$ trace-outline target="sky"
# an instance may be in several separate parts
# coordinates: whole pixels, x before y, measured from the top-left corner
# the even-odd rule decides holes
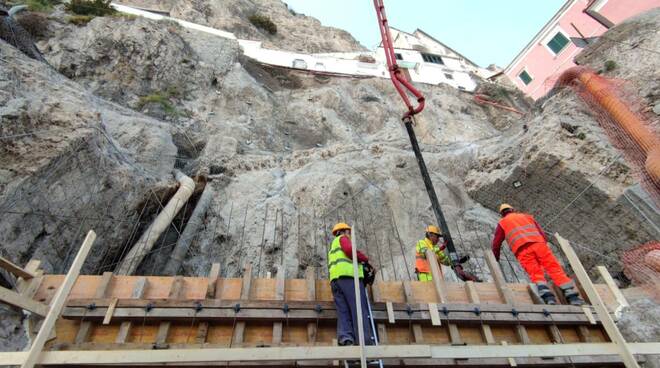
[[[385,0],[386,14],[391,26],[410,33],[419,28],[484,68],[492,63],[504,68],[556,12],[566,0]],[[372,0],[283,0],[296,12],[315,17],[325,25],[340,28],[349,32],[361,43],[371,50],[381,41]]]

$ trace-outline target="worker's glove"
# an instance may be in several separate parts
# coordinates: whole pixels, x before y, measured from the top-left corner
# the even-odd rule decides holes
[[[363,265],[364,277],[364,281],[365,285],[371,285],[374,283],[375,279],[376,271],[374,267],[370,264],[368,262],[364,262]]]
[[[462,257],[457,261],[460,264],[462,264],[466,262],[470,259],[470,256],[468,255],[466,255]]]

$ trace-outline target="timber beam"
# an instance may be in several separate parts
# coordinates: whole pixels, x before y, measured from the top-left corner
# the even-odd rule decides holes
[[[108,309],[114,304],[113,320],[118,321],[189,321],[193,320],[211,322],[234,321],[264,321],[279,322],[287,320],[291,322],[335,321],[337,316],[334,303],[286,302],[247,302],[219,300],[190,301],[172,300],[145,300],[123,299],[117,300],[115,305],[111,299],[80,299],[70,301],[62,316],[66,319],[84,319],[88,321],[102,321]],[[514,307],[509,305],[488,304],[440,304],[438,312],[446,322],[465,324],[479,324],[486,323],[494,325],[522,324],[543,325],[551,324],[564,325],[590,325],[590,321],[580,307],[560,305],[556,306],[522,305]],[[388,316],[386,303],[375,303],[372,309],[374,318],[378,322],[388,322],[393,315],[397,323],[413,322],[423,324],[432,324],[432,315],[427,305],[417,304],[413,305],[393,304],[392,311]]]
[[[39,358],[38,365],[49,365],[99,366],[106,365],[182,365],[190,363],[258,362],[305,361],[343,359],[353,360],[360,358],[360,350],[358,346],[317,346],[311,347],[230,348],[149,350],[81,351],[44,351]],[[563,357],[612,356],[616,358],[617,350],[613,343],[596,343],[590,344],[513,345],[505,346],[492,345],[468,346],[395,345],[365,346],[364,351],[367,359],[460,359],[517,358],[541,358],[554,356]],[[660,350],[660,343],[630,343],[628,346],[633,354],[658,354]],[[7,365],[20,365],[27,358],[28,352],[0,353],[0,361]],[[589,362],[589,366],[594,366],[593,362]]]

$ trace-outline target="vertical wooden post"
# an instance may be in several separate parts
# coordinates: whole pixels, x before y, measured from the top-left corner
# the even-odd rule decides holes
[[[105,297],[106,291],[110,284],[113,276],[112,272],[104,272],[102,276],[100,285],[96,289],[94,296],[95,299],[100,299]],[[75,339],[75,344],[80,344],[86,342],[92,329],[93,325],[91,321],[83,321],[80,326]]]
[[[426,249],[426,258],[430,265],[433,281],[438,298],[441,304],[445,304],[448,302],[447,287],[439,266],[436,254],[430,249]],[[449,335],[452,345],[461,345],[463,344],[458,327],[455,323],[448,323],[448,327]]]
[[[473,281],[466,281],[465,284],[466,292],[470,303],[480,304],[480,299],[477,291]],[[481,330],[482,336],[487,344],[490,345],[496,344],[496,341],[493,335],[490,325],[486,324],[481,324]]]
[[[165,321],[160,323],[159,327],[154,344],[154,346],[158,348],[166,346],[168,336],[171,325],[171,321]],[[176,276],[174,279],[169,292],[168,299],[180,299],[183,289],[183,285],[184,281],[183,276]]]
[[[275,294],[275,300],[280,300],[280,301],[285,299],[285,273],[283,268],[280,264],[277,267],[276,283]],[[272,340],[272,345],[280,344],[282,343],[283,329],[283,323],[280,321],[273,323]]]
[[[622,309],[629,306],[628,302],[623,294],[616,284],[614,280],[608,271],[604,266],[597,266],[598,271],[608,287],[611,293],[612,293],[619,304],[614,313],[616,318],[619,319],[621,316]]]
[[[422,324],[416,323],[411,324],[412,329],[413,337],[414,342],[420,344],[424,343],[423,332],[421,325]],[[412,291],[412,288],[409,280],[404,280],[403,283],[404,293],[406,300],[406,302],[410,304],[415,302]]]
[[[307,300],[312,301],[316,301],[316,281],[315,277],[316,273],[316,268],[312,266],[308,266],[305,272],[305,276],[307,295]],[[309,344],[313,344],[316,342],[317,330],[316,323],[312,322],[307,322],[307,335]]]
[[[565,254],[576,276],[584,289],[601,321],[608,335],[617,348],[618,352],[627,368],[638,368],[639,366],[635,358],[628,347],[626,342],[609,314],[606,307],[574,250],[568,241],[562,237],[556,232],[555,237],[559,243],[562,250]]]
[[[251,287],[252,275],[252,265],[248,264],[245,269],[243,276],[240,298],[243,302],[249,300]],[[244,335],[245,331],[246,323],[245,321],[238,321],[235,326],[232,338],[232,344],[235,343],[242,344],[244,340]]]
[[[64,279],[62,284],[55,295],[51,304],[51,308],[46,317],[39,332],[33,342],[25,362],[22,364],[22,368],[33,368],[38,362],[42,349],[50,334],[61,312],[69,293],[74,285],[77,278],[87,256],[96,238],[95,232],[90,230],[87,235],[74,260],[69,271]]]
[[[146,291],[148,283],[146,277],[140,277],[136,282],[131,295],[131,299],[138,299],[142,298]],[[128,321],[125,321],[121,323],[115,342],[121,344],[125,343],[130,333],[132,326],[132,322]]]
[[[366,368],[366,359],[364,349],[365,342],[364,329],[364,322],[362,316],[361,291],[362,286],[360,284],[357,257],[357,233],[354,226],[352,232],[352,256],[354,283],[356,306],[358,330],[358,338],[360,350],[360,363],[362,368]]]
[[[511,304],[513,307],[516,303],[512,291],[508,287],[504,278],[504,276],[492,252],[486,250],[486,260],[495,284],[500,295],[506,304]],[[524,326],[519,324],[515,326],[516,333],[521,343],[526,344],[532,343]]]
[[[212,299],[216,299],[221,293],[217,292],[216,288],[220,272],[220,263],[213,263],[208,277],[208,281],[206,294],[206,298]],[[197,332],[196,337],[196,343],[200,344],[204,344],[207,338],[209,326],[209,322],[204,321],[199,323]]]

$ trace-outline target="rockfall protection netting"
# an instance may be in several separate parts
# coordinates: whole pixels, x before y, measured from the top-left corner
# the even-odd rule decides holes
[[[634,284],[641,286],[647,290],[659,303],[660,301],[660,287],[657,286],[660,284],[660,242],[655,241],[647,243],[622,252],[621,256],[624,266],[624,272],[627,277],[632,280]]]
[[[596,74],[583,66],[570,69],[563,73],[556,82],[556,86],[560,87],[569,86],[589,108],[595,118],[608,136],[612,145],[620,151],[632,169],[636,178],[658,207],[660,207],[660,181],[649,170],[649,156],[653,155],[654,148],[660,140],[658,120],[651,118],[647,112],[648,108],[642,99],[629,88],[629,84],[624,81],[607,78]],[[652,166],[660,165],[658,161]],[[657,161],[658,156],[656,152],[655,157]]]

